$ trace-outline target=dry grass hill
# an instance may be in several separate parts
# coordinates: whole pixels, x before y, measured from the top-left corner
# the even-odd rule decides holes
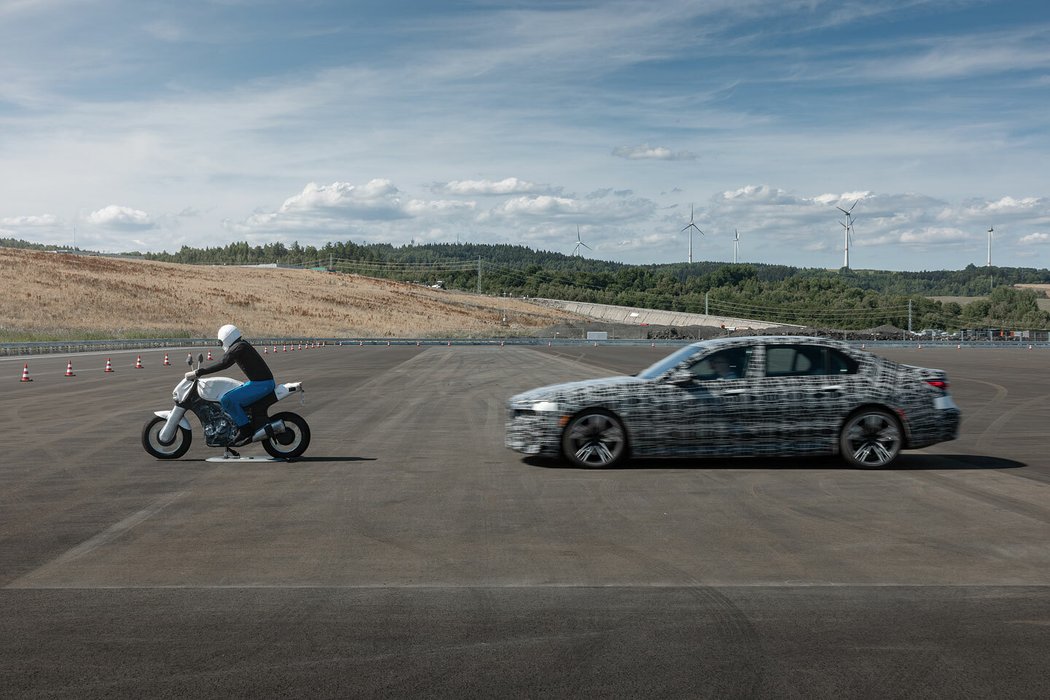
[[[423,286],[364,277],[302,270],[186,265],[0,248],[0,276],[4,287],[0,299],[0,340],[28,338],[210,337],[221,324],[234,322],[250,337],[498,337],[536,334],[541,328],[580,318],[571,314],[537,306],[523,300],[494,298],[433,289]]]

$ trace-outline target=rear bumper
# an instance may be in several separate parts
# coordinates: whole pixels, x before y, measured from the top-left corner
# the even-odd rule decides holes
[[[933,410],[928,412],[928,418],[910,426],[910,434],[909,447],[918,448],[957,439],[961,424],[961,411],[950,395],[934,399]]]

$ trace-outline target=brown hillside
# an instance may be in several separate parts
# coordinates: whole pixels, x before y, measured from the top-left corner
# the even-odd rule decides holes
[[[209,337],[224,323],[237,323],[248,337],[492,337],[530,334],[541,328],[578,317],[521,300],[487,297],[432,289],[422,286],[350,275],[301,270],[186,265],[0,248],[0,279],[4,280],[0,303],[0,336],[9,338],[22,333],[42,337],[82,337],[169,336]]]

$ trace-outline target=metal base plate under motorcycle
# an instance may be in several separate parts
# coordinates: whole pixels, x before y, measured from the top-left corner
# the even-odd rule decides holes
[[[237,463],[252,462],[259,463],[286,462],[289,460],[269,456],[265,457],[257,456],[242,456],[233,449],[226,448],[224,455],[217,457],[209,457],[204,461],[216,463]]]

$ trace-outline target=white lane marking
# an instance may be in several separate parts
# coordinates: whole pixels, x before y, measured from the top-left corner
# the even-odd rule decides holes
[[[36,578],[41,574],[51,571],[80,558],[96,549],[117,539],[127,532],[161,511],[189,492],[179,491],[163,497],[137,512],[132,514],[85,541],[7,585],[6,588],[21,588],[24,583]]]

